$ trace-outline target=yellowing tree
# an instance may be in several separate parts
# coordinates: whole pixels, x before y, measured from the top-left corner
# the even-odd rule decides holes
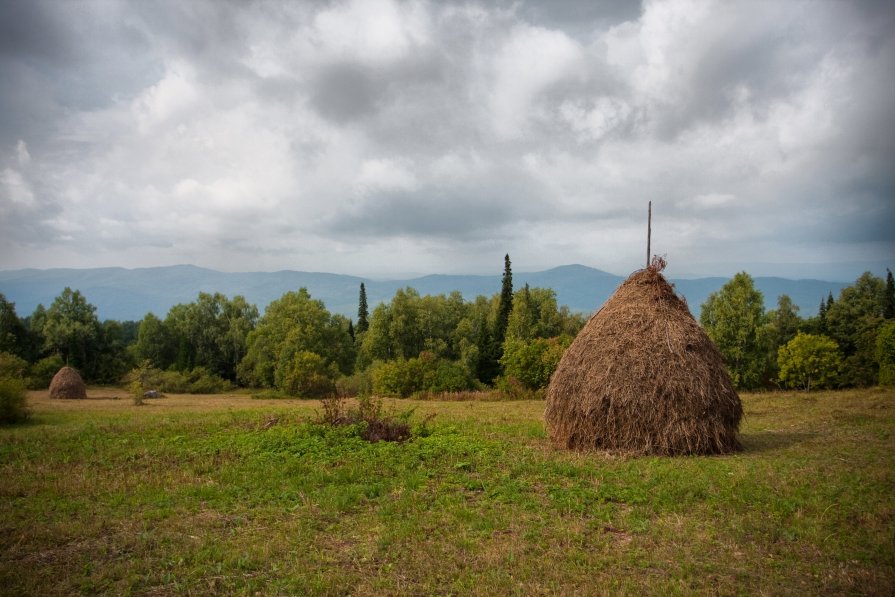
[[[825,336],[800,333],[780,349],[778,355],[779,377],[780,381],[789,387],[807,390],[832,387],[837,381],[842,365],[842,360],[838,346],[835,341]]]

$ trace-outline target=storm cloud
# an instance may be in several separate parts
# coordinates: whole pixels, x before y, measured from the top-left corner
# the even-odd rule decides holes
[[[576,262],[623,274],[643,265],[646,202],[653,201],[655,251],[667,254],[672,275],[749,273],[843,277],[895,261],[895,77],[894,11],[884,2],[625,1],[459,2],[360,0],[335,2],[237,1],[35,1],[0,4],[0,268],[45,267],[145,266],[189,263],[225,270],[314,270],[380,277],[408,273],[494,273],[508,251],[518,269],[533,270]]]

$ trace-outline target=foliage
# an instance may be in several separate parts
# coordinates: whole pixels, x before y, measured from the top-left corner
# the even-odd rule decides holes
[[[505,265],[502,280],[500,298],[497,317],[495,325],[494,336],[496,343],[501,344],[505,338],[510,315],[513,309],[513,289],[511,263],[508,253],[505,257]]]
[[[44,350],[49,353],[56,353],[61,355],[65,363],[81,371],[86,378],[94,379],[96,371],[95,361],[101,333],[100,324],[95,312],[95,306],[87,302],[86,298],[79,291],[66,287],[62,293],[55,299],[47,311],[41,332],[44,339]]]
[[[373,393],[381,395],[407,397],[419,392],[443,392],[468,390],[475,387],[471,372],[459,362],[436,358],[433,353],[425,352],[418,357],[376,362],[371,370]]]
[[[572,343],[572,338],[568,336],[547,339],[541,338],[535,338],[527,341],[523,339],[509,336],[504,345],[504,353],[501,360],[505,378],[518,380],[526,389],[535,390],[546,388],[565,350]]]
[[[740,272],[717,292],[711,293],[701,309],[700,321],[706,332],[719,349],[724,359],[732,380],[738,388],[756,388],[762,379],[767,363],[767,343],[761,331],[766,321],[762,293],[755,288],[753,280],[746,272]]]
[[[173,330],[162,320],[157,317],[152,313],[148,313],[140,323],[139,326],[137,339],[133,347],[133,352],[138,361],[149,360],[155,367],[166,368],[174,364],[177,355],[178,341]]]
[[[366,364],[375,360],[388,360],[417,357],[424,351],[430,352],[441,358],[457,359],[469,354],[471,348],[476,346],[480,330],[476,324],[480,318],[476,316],[480,305],[466,303],[459,292],[454,292],[449,295],[421,296],[414,288],[408,288],[397,290],[390,303],[377,305],[372,315],[369,328],[363,339],[360,363]]]
[[[373,389],[371,372],[368,370],[358,371],[350,375],[341,377],[336,380],[336,395],[343,397],[348,397],[367,396],[372,394]]]
[[[27,383],[27,380],[30,368],[28,362],[15,354],[8,352],[0,352],[0,378],[12,378],[19,379]]]
[[[835,341],[825,336],[799,333],[779,350],[778,361],[780,379],[787,387],[803,389],[807,391],[813,389],[830,388],[835,386],[842,366],[842,361],[838,346]]]
[[[157,341],[141,347],[140,357],[152,359],[156,366],[164,368],[172,366],[179,370],[186,371],[198,366],[206,368],[220,376],[232,380],[237,379],[237,368],[247,351],[247,338],[258,320],[258,309],[243,297],[238,295],[231,299],[219,293],[200,293],[194,303],[176,305],[170,309],[164,323],[164,329],[159,331],[156,321],[150,320],[150,328],[144,336]],[[174,361],[169,361],[173,351]]]
[[[383,404],[381,399],[368,396],[361,397],[357,403],[357,408],[348,408],[345,397],[333,395],[322,400],[323,413],[317,420],[318,424],[334,427],[346,427],[353,428],[362,439],[373,443],[381,441],[396,442],[402,442],[408,440],[414,435],[410,420],[413,410],[398,414],[387,414],[383,412]],[[424,421],[421,427],[417,427],[417,435],[423,436],[428,434]]]
[[[363,334],[369,327],[369,311],[365,286],[363,282],[360,285],[359,295],[358,314],[356,329],[356,333]]]
[[[317,398],[335,394],[335,379],[338,373],[334,363],[327,363],[324,358],[316,353],[308,351],[296,351],[284,366],[278,366],[276,372],[276,387],[289,395],[311,398]]]
[[[887,268],[887,272],[884,295],[884,310],[883,314],[886,319],[890,319],[895,318],[895,279],[891,270]]]
[[[895,321],[887,321],[880,329],[876,339],[876,357],[879,364],[879,384],[886,386],[895,386]]]
[[[234,385],[228,380],[222,378],[202,367],[196,367],[189,371],[163,370],[153,367],[149,363],[145,362],[125,375],[124,381],[132,391],[136,391],[135,381],[140,387],[141,393],[151,389],[161,392],[195,394],[210,394],[231,391]]]
[[[767,347],[767,364],[762,385],[769,385],[777,377],[778,367],[778,353],[779,349],[793,339],[800,330],[805,331],[803,320],[798,316],[799,307],[793,303],[791,298],[784,293],[778,297],[777,308],[768,312],[766,318],[766,322],[759,331],[759,343]]]
[[[843,288],[837,300],[828,306],[826,317],[826,327],[828,334],[839,345],[844,357],[844,373],[843,384],[851,386],[866,386],[875,385],[878,380],[878,365],[876,361],[876,337],[877,331],[884,320],[885,302],[885,282],[867,271],[851,286]]]
[[[0,423],[17,423],[27,420],[31,415],[26,403],[27,395],[24,381],[19,378],[0,376]]]
[[[376,361],[371,369],[373,392],[379,395],[407,397],[414,393],[424,389],[424,363],[418,358],[407,359],[400,358],[392,361]]]
[[[302,386],[300,367],[307,367],[311,358],[304,353],[313,353],[323,362],[322,368],[314,366],[313,386],[318,388],[317,382],[322,382],[321,374],[333,384],[339,372],[349,374],[355,360],[354,345],[348,332],[346,317],[330,315],[322,301],[313,299],[304,287],[298,291],[287,293],[269,305],[255,328],[247,337],[247,351],[238,368],[238,378],[244,384],[256,387],[275,387],[283,391],[289,391]]]
[[[28,332],[22,322],[17,315],[15,309],[15,303],[8,301],[4,295],[0,292],[0,352],[10,353],[25,358],[30,354]]]
[[[55,354],[39,360],[30,367],[29,377],[30,381],[28,385],[29,389],[47,389],[49,386],[54,376],[65,364],[61,356]]]

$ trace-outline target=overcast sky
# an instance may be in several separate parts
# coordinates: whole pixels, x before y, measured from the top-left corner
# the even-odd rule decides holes
[[[668,257],[670,275],[749,273],[851,280],[862,271],[895,261],[895,11],[889,2],[717,1],[552,0],[511,2],[171,0],[157,1],[0,0],[0,269],[193,264],[228,271],[294,269],[383,277],[412,273],[500,273],[507,252],[519,272],[579,263],[624,275],[644,264],[647,202],[653,201],[653,250]]]

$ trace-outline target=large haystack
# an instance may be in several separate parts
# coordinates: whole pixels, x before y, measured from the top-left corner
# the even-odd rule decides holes
[[[562,357],[549,385],[545,418],[551,439],[560,447],[664,455],[725,453],[741,449],[736,434],[742,415],[741,402],[724,367],[720,353],[660,272],[665,263],[658,260],[656,265],[632,274],[591,318]]]
[[[70,367],[65,366],[56,373],[51,382],[49,388],[50,398],[77,399],[82,399],[86,398],[86,387],[82,379],[76,370]]]

